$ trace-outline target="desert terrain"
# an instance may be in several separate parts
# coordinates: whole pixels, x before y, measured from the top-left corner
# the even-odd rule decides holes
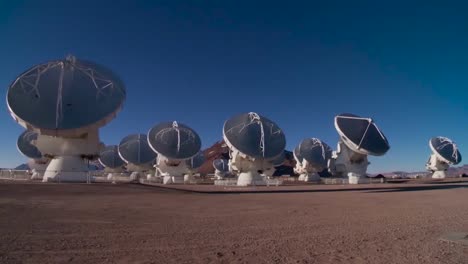
[[[0,181],[0,263],[468,263],[468,243],[449,241],[446,237],[458,232],[468,235],[468,182],[429,184],[376,184],[353,186],[312,186],[295,191],[279,193],[197,193],[133,184],[52,184]]]

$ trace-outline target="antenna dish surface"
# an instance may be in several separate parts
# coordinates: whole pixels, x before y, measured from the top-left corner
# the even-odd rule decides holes
[[[274,158],[271,162],[273,166],[281,166],[284,162],[286,158],[286,155],[284,150],[281,154]]]
[[[189,159],[185,160],[187,167],[191,169],[196,169],[202,166],[205,161],[205,156],[204,158],[203,152],[199,151],[195,156]]]
[[[369,154],[377,156],[383,155],[388,151],[390,147],[386,137],[384,135],[370,118],[363,118],[353,114],[344,113],[346,114],[341,114],[335,117],[335,127],[343,141],[350,149],[361,154],[367,155]]]
[[[139,165],[150,163],[154,161],[157,155],[149,146],[147,136],[144,134],[133,134],[123,138],[118,147],[118,151],[120,156],[125,162],[134,164]]]
[[[65,60],[52,61],[34,66],[23,73],[11,84],[7,93],[7,102],[8,108],[12,115],[19,124],[25,127],[40,130],[41,134],[59,136],[66,131],[79,129],[83,131],[92,128],[96,128],[104,125],[113,119],[122,106],[126,96],[125,86],[118,76],[105,67],[90,61],[79,60],[72,56],[68,56]]]
[[[276,123],[264,117],[252,112],[237,115],[226,121],[223,128],[223,136],[226,143],[230,148],[236,149],[242,153],[251,157],[256,158],[273,159],[279,155],[284,151],[286,144],[286,139],[283,132]]]
[[[462,158],[461,154],[458,149],[456,145],[453,141],[448,138],[444,137],[434,137],[429,141],[429,145],[431,149],[439,158],[440,159],[445,162],[452,165],[455,165],[461,162]]]
[[[213,167],[217,170],[221,172],[228,172],[229,170],[229,161],[225,159],[215,159],[213,162]]]
[[[179,160],[185,160],[194,157],[199,151],[201,147],[201,140],[198,134],[191,128],[183,124],[175,122],[163,122],[151,128],[148,134],[148,142],[151,148],[157,153],[170,159]]]
[[[316,138],[309,138],[303,140],[294,150],[294,154],[301,163],[305,159],[309,163],[315,166],[327,167],[327,161],[331,158],[332,154],[332,150],[327,144]]]
[[[38,139],[38,135],[37,133],[32,131],[26,130],[18,137],[17,143],[17,147],[20,153],[21,153],[25,156],[32,159],[38,159],[42,158],[42,154],[38,149],[32,142]]]
[[[111,146],[106,146],[100,153],[99,162],[104,166],[110,168],[117,168],[122,167],[125,163],[125,162],[120,156],[118,150],[118,146],[114,145],[109,145]]]

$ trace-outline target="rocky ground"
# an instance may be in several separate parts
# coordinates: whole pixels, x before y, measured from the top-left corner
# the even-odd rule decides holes
[[[192,193],[147,186],[124,184],[37,184],[0,181],[0,263],[468,263],[468,244],[443,240],[446,235],[455,232],[468,233],[468,182],[418,185],[404,184],[363,185],[358,188],[328,188],[324,186],[314,186],[304,192],[223,194]]]

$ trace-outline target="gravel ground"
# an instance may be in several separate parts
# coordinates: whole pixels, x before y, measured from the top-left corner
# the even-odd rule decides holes
[[[124,184],[41,184],[0,181],[0,263],[464,263],[468,263],[468,244],[446,241],[442,237],[453,232],[468,232],[468,182],[418,185],[407,184],[393,185],[370,185],[348,188],[313,187],[314,191],[279,193],[250,193],[222,194],[192,193],[147,186]]]

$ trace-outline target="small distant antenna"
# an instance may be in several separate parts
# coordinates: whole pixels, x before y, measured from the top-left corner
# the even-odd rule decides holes
[[[426,169],[433,172],[432,178],[445,178],[446,174],[445,172],[449,167],[451,165],[455,165],[460,163],[462,159],[461,155],[456,144],[450,139],[446,137],[434,137],[429,140],[429,145],[433,153],[430,157],[426,165]]]
[[[148,133],[148,141],[151,148],[154,152],[158,153],[158,158],[156,166],[158,171],[163,175],[163,184],[191,182],[192,176],[203,163],[205,159],[203,153],[200,152],[201,146],[201,140],[198,134],[191,128],[184,124],[174,121],[172,122],[163,122],[152,127]]]
[[[299,180],[303,181],[312,182],[316,182],[320,181],[320,176],[317,174],[327,168],[328,162],[332,155],[332,150],[328,145],[317,138],[307,138],[302,141],[294,150],[293,154],[296,161],[295,172],[299,174]]]
[[[367,170],[368,163],[367,155],[379,156],[384,155],[390,148],[387,139],[370,117],[366,118],[347,113],[335,116],[335,127],[340,137],[340,141],[338,142],[337,151],[333,152],[332,157],[329,162],[329,169],[332,174],[336,176],[347,176],[350,184],[362,183],[366,181],[365,177]]]

